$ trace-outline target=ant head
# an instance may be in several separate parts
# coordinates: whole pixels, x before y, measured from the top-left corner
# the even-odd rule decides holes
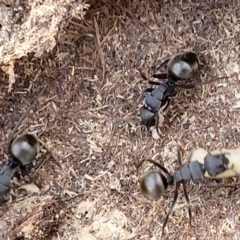
[[[225,154],[208,154],[204,159],[204,164],[207,171],[210,176],[216,176],[218,174],[223,172],[227,169],[229,161],[225,156]]]
[[[168,176],[166,178],[161,172],[157,171],[149,171],[147,172],[141,177],[140,182],[140,189],[142,194],[149,199],[153,200],[157,200],[158,199],[163,195],[165,191],[168,186],[173,184],[175,182],[174,181],[173,177],[165,167],[157,162],[153,160],[149,159],[145,160],[143,160],[138,164],[137,169],[139,169],[141,165],[142,165],[144,161],[147,161],[153,164],[159,168]]]
[[[168,67],[168,73],[178,80],[184,80],[189,78],[193,76],[198,70],[199,66],[199,62],[196,54],[192,52],[183,52],[172,57],[168,63],[167,65]]]
[[[26,165],[28,164],[36,157],[39,150],[39,143],[37,139],[32,135],[28,134],[23,134],[15,139],[12,143],[11,146],[11,153],[13,157],[20,161],[22,165]]]
[[[146,173],[145,173],[143,177],[140,180],[140,189],[142,194],[146,197],[151,200],[158,200],[164,193],[168,185],[167,178],[164,176],[158,171],[150,171]]]

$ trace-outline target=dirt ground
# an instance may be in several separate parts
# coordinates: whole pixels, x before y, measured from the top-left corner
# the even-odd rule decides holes
[[[17,134],[27,132],[35,134],[44,144],[41,151],[40,158],[46,153],[45,160],[41,168],[30,176],[13,181],[10,200],[0,208],[0,219],[7,222],[9,231],[25,214],[29,213],[52,197],[66,199],[82,193],[82,195],[65,203],[66,216],[61,218],[60,226],[50,239],[93,240],[160,239],[163,222],[172,199],[174,188],[169,188],[163,198],[154,202],[146,199],[140,194],[136,169],[137,162],[145,158],[151,158],[161,162],[171,171],[177,170],[176,151],[175,145],[180,145],[185,159],[192,147],[202,147],[208,150],[220,149],[222,138],[226,148],[237,147],[240,139],[239,111],[240,105],[239,66],[240,5],[237,1],[185,1],[150,1],[142,0],[126,1],[100,0],[95,3],[90,1],[91,7],[84,21],[72,21],[61,41],[52,53],[44,55],[40,60],[31,56],[19,60],[16,66],[17,79],[12,92],[8,93],[8,77],[1,72],[0,98],[1,152],[2,163],[6,160],[8,151],[8,135],[22,115],[33,102],[38,101],[18,129]],[[193,215],[191,227],[187,211],[187,206],[182,191],[165,230],[165,239],[240,239],[240,208],[237,188],[224,188],[210,189],[197,184],[189,183],[188,189]],[[141,94],[149,85],[142,75],[150,78],[151,74],[159,72],[158,67],[163,60],[181,51],[195,51],[199,56],[201,64],[200,72],[190,83],[196,84],[196,88],[188,90],[180,89],[178,94],[173,100],[159,140],[154,140],[144,127],[139,125],[139,109],[142,103]],[[141,172],[148,170],[151,165],[145,163]],[[212,83],[200,86],[198,84],[215,79]],[[228,179],[229,183],[236,179]]]

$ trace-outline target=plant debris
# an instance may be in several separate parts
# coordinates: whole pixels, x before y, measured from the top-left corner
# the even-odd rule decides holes
[[[48,151],[43,164],[34,174],[13,181],[9,199],[7,203],[0,206],[0,219],[6,222],[9,230],[15,225],[24,228],[25,215],[32,212],[32,218],[39,216],[40,223],[45,219],[45,214],[39,210],[46,201],[46,196],[63,198],[83,194],[83,205],[76,199],[67,202],[67,208],[71,213],[67,213],[58,226],[48,226],[55,229],[55,234],[49,234],[49,240],[77,240],[87,236],[85,239],[155,240],[160,238],[162,227],[173,193],[170,188],[159,201],[149,201],[140,194],[136,166],[142,159],[151,158],[162,163],[170,172],[177,169],[175,145],[180,145],[183,153],[183,164],[192,147],[201,147],[209,151],[220,148],[222,139],[226,149],[238,146],[240,139],[239,110],[237,106],[240,99],[239,70],[240,60],[239,29],[240,7],[236,2],[219,0],[199,1],[158,1],[90,0],[86,3],[91,6],[82,20],[72,18],[61,36],[61,40],[49,53],[45,52],[39,57],[27,56],[15,61],[14,71],[16,79],[11,92],[8,92],[9,82],[7,74],[0,71],[0,131],[1,143],[0,153],[3,164],[7,156],[7,141],[9,134],[34,99],[38,96],[38,104],[29,113],[18,128],[17,135],[26,132],[35,134],[44,144]],[[170,239],[218,239],[235,240],[240,239],[240,220],[239,189],[221,188],[207,188],[195,183],[191,183],[187,186],[192,210],[192,225],[189,222],[186,203],[181,190],[177,203],[165,229],[165,238]],[[162,135],[157,141],[152,139],[151,134],[139,124],[139,109],[142,105],[141,93],[150,86],[143,76],[148,80],[153,73],[160,73],[158,67],[164,60],[181,51],[195,51],[201,60],[200,73],[194,78],[181,84],[198,84],[221,78],[208,84],[200,85],[193,89],[179,89],[177,96],[172,99],[171,106],[161,129]],[[50,199],[49,206],[54,209],[47,219],[53,219],[62,207]],[[20,188],[33,183],[39,190],[30,192]],[[144,164],[141,171],[147,171],[151,165]],[[232,183],[236,179],[227,179],[223,182]]]
[[[12,230],[9,231],[9,239],[12,240],[23,239],[30,240],[44,240],[49,238],[50,234],[57,230],[59,224],[62,220],[67,211],[64,208],[64,204],[58,201],[53,199],[49,199],[38,208],[31,212],[27,214],[16,222]],[[66,204],[65,207],[66,208]]]
[[[63,28],[67,26],[69,22],[72,18],[76,18],[83,19],[85,12],[90,6],[81,1],[69,0],[70,1],[60,0],[54,1],[44,0],[46,1],[38,0],[27,0],[23,4],[21,0],[11,1],[0,2],[0,65],[5,72],[9,75],[9,90],[10,92],[15,81],[14,64],[15,60],[27,55],[30,53],[34,53],[36,57],[40,57],[45,52],[51,51],[56,45],[63,33]]]

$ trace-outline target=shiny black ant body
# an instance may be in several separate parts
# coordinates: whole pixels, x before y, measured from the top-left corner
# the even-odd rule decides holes
[[[166,83],[162,83],[151,81],[148,82],[152,84],[159,85],[155,88],[149,88],[144,91],[148,93],[144,100],[144,105],[140,109],[141,124],[146,126],[148,128],[155,127],[157,132],[157,136],[153,138],[159,138],[159,128],[158,130],[159,122],[159,113],[163,119],[164,114],[165,115],[170,103],[170,98],[174,97],[177,93],[175,88],[177,87],[176,82],[180,80],[184,80],[188,79],[194,75],[198,71],[199,67],[199,62],[196,54],[192,52],[184,52],[174,56],[170,59],[168,59],[161,64],[160,67],[167,63],[167,73],[159,74],[154,74],[153,77],[160,79],[167,79]],[[184,88],[191,88],[194,86],[181,86]],[[162,113],[159,112],[161,109]]]
[[[216,185],[209,183],[204,183],[203,181],[207,174],[212,178],[216,177],[220,174],[229,169],[231,164],[225,154],[218,153],[214,154],[208,153],[204,158],[202,163],[197,160],[190,157],[188,163],[182,166],[181,164],[182,160],[181,159],[180,149],[178,146],[177,155],[178,162],[181,168],[173,173],[170,173],[164,166],[159,163],[155,161],[150,159],[141,161],[136,168],[139,169],[144,161],[148,161],[158,167],[162,171],[148,171],[141,177],[140,182],[140,189],[142,194],[146,197],[151,200],[158,200],[164,193],[169,186],[175,185],[176,187],[172,203],[163,225],[162,236],[164,233],[164,229],[167,223],[169,217],[177,200],[179,190],[181,183],[183,186],[184,195],[188,204],[188,210],[190,221],[190,223],[192,218],[191,214],[190,203],[188,195],[186,189],[186,183],[190,181],[197,181],[202,182],[205,186],[214,187],[221,186],[221,187],[225,186],[229,187],[234,185]]]
[[[17,167],[20,167],[22,172],[26,171],[25,166],[29,164],[34,160],[38,153],[39,149],[39,143],[38,141],[33,135],[29,134],[23,134],[15,139],[12,143],[10,147],[10,156],[0,172],[0,195],[1,197],[5,195],[8,191],[10,187],[10,183],[16,171]]]

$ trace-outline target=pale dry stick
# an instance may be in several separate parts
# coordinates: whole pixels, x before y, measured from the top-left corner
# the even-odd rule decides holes
[[[110,106],[111,105],[104,105],[104,106],[93,108],[88,109],[88,111],[96,111],[104,109]]]
[[[103,39],[102,41],[95,50],[94,53],[96,56],[96,53],[103,45],[106,41],[107,39],[111,34],[115,28],[116,27],[117,19],[116,19],[114,23],[112,28],[111,28],[107,34]]]
[[[39,139],[38,140],[44,147],[47,151],[44,155],[44,156],[40,162],[37,166],[37,168],[35,170],[41,167],[42,165],[45,161],[45,157],[47,153],[48,152],[49,152],[51,156],[52,156],[54,160],[60,168],[60,169],[64,169],[63,168],[59,160],[59,158],[58,160],[56,156],[55,158],[55,156],[52,152],[47,146],[44,142]]]
[[[55,195],[53,195],[51,199],[58,200],[62,201],[60,202],[65,202],[71,200],[72,200],[79,197],[85,195],[81,193],[80,194],[76,194],[76,195],[66,199],[61,199],[63,198]],[[18,203],[25,200],[26,198],[27,197],[22,197],[17,199],[16,198],[16,203]],[[8,207],[9,206],[13,203],[7,203]],[[46,199],[44,200],[49,200],[50,198]]]
[[[84,23],[88,26],[87,27],[82,24],[76,22],[75,23],[72,19],[69,23],[81,28],[85,29],[83,30],[87,30],[91,29],[94,33],[94,29],[92,29],[86,22]],[[84,19],[81,20],[84,22]]]
[[[124,193],[122,197],[118,200],[119,204],[127,195],[131,195],[130,194],[135,187],[135,185],[132,185],[128,191]]]
[[[42,166],[45,161],[45,156],[46,158],[47,150],[44,155],[40,161],[39,160],[35,166],[33,166],[34,172],[33,171],[32,176],[34,176],[35,175],[37,170]]]
[[[128,14],[130,18],[131,18],[136,21],[136,22],[142,26],[147,27],[146,24],[145,24],[136,17],[135,17],[133,13],[126,8],[125,8],[119,4],[115,1],[113,5],[113,2],[111,1],[107,0],[105,1],[114,6],[115,5],[116,6],[124,12],[124,10],[126,14],[127,12],[126,16]]]
[[[82,194],[76,194],[76,195],[66,199],[61,200],[63,199],[59,198],[61,197],[55,198],[54,199],[58,200],[63,203],[63,202],[67,202],[71,200],[73,200],[79,197],[83,197],[85,195],[81,193]]]
[[[93,32],[95,32],[94,28],[90,25],[89,25],[87,21],[85,21],[84,17],[82,20],[84,24],[86,24],[87,27]]]
[[[112,141],[112,139],[116,132],[116,123],[123,121],[126,122],[138,123],[137,124],[140,122],[133,120],[129,119],[119,118],[120,119],[116,119],[113,123],[113,128],[111,133],[109,142],[107,146],[109,148],[113,147],[114,146],[110,146],[110,144]]]

